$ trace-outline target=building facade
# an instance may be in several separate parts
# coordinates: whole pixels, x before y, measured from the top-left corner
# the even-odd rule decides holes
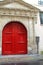
[[[43,53],[43,0],[38,0],[37,3],[38,4],[32,4],[41,10],[37,13],[37,21],[35,23],[35,36],[38,37],[39,37],[39,47],[38,45],[39,49],[39,50],[40,55],[42,51]]]
[[[35,32],[34,23],[37,19],[37,14],[39,11],[37,8],[29,4],[28,4],[21,0],[4,0],[0,2],[0,54],[5,54],[3,55],[10,54],[10,55],[17,54],[29,54],[30,50],[29,51],[29,47],[32,48],[32,53],[36,53],[37,52],[37,48],[35,40]]]

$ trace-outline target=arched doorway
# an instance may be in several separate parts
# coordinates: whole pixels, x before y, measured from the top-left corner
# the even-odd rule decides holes
[[[15,21],[11,22],[5,25],[4,29],[3,27],[2,36],[2,54],[4,55],[8,55],[21,54],[27,54],[27,31],[24,25],[18,22],[13,22]]]

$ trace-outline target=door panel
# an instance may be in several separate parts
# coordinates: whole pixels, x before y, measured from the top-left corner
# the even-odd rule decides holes
[[[4,55],[8,55],[9,53],[9,55],[13,53],[11,52],[12,48],[12,45],[7,43],[4,43],[3,52]],[[10,46],[10,47],[9,48],[9,46]]]
[[[24,33],[23,35],[22,31],[20,34],[17,34],[16,42],[15,47],[16,45],[16,53],[19,54],[27,53],[26,48],[27,50],[27,43],[26,45],[27,40],[26,42],[26,37]]]
[[[4,28],[2,35],[2,54],[7,55],[9,54],[9,56],[12,52],[12,32],[11,27],[12,26],[8,25]]]

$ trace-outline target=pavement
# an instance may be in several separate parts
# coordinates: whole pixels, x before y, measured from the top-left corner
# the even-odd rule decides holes
[[[11,63],[1,63],[0,65],[43,65],[43,60],[41,60],[39,61],[29,62],[25,62],[13,63],[15,62]]]
[[[36,55],[38,54],[34,55],[9,55],[5,56],[7,55],[3,56],[0,56],[0,65],[43,65],[43,56],[41,55]]]

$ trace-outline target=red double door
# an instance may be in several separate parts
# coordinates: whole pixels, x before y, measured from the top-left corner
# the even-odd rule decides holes
[[[26,29],[21,23],[15,22],[16,23],[12,22],[10,23],[8,23],[4,28],[2,34],[2,54],[4,55],[8,55],[21,54],[27,54],[27,33]]]

